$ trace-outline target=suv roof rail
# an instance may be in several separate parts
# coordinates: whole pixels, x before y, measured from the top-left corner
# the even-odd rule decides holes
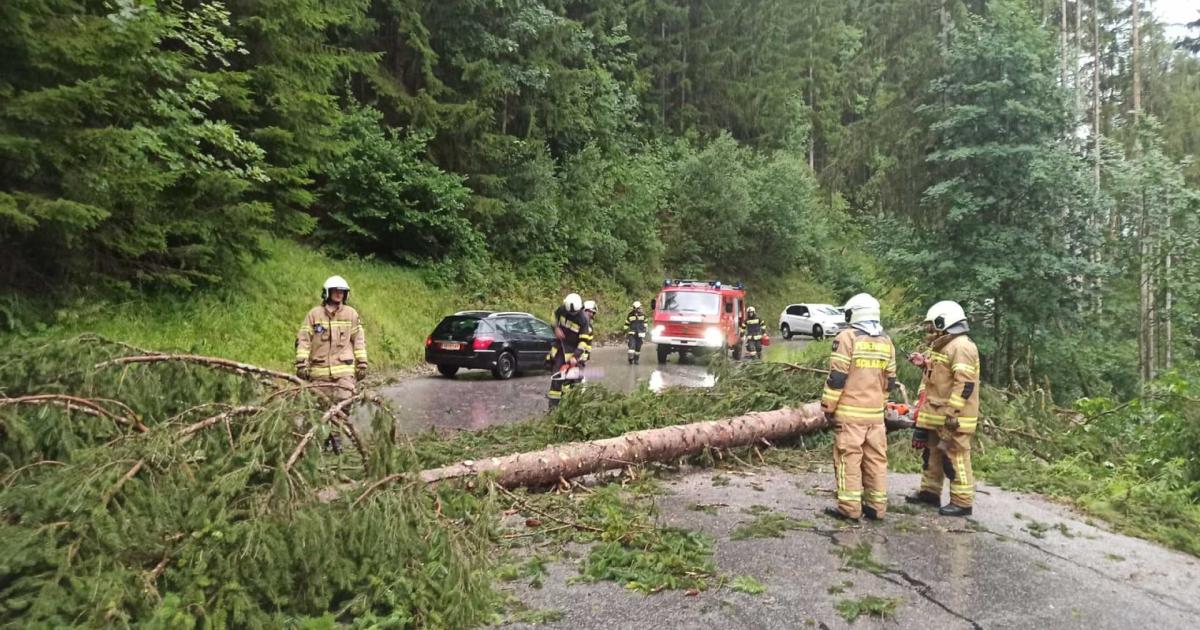
[[[532,318],[534,316],[532,314],[524,312],[508,311],[504,311],[500,312],[494,312],[488,315],[488,317],[510,316],[523,317],[528,317]]]
[[[465,311],[460,311],[453,314],[455,316],[480,316],[485,317],[489,316],[494,312],[485,310],[463,310]]]

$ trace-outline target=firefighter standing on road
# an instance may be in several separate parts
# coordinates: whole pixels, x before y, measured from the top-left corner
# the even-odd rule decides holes
[[[556,338],[552,345],[549,358],[553,369],[548,397],[550,409],[555,408],[560,402],[564,392],[579,381],[578,377],[567,378],[572,368],[577,368],[581,360],[589,354],[591,349],[592,333],[590,319],[584,311],[581,297],[574,292],[565,297],[562,305],[556,310],[554,318],[554,332]]]
[[[913,363],[923,368],[922,395],[925,403],[919,408],[912,446],[923,450],[924,470],[920,492],[905,498],[907,502],[939,506],[944,479],[950,479],[950,503],[939,508],[939,514],[950,516],[967,516],[973,514],[974,480],[971,465],[970,442],[978,422],[980,365],[977,347],[967,335],[969,328],[964,310],[957,302],[942,300],[929,309],[925,322],[927,329],[933,336],[928,355],[915,354],[912,358]]]
[[[634,301],[630,311],[627,315],[624,325],[624,330],[627,337],[628,359],[628,364],[639,364],[641,350],[647,330],[646,318],[640,301]]]
[[[346,303],[350,290],[347,282],[342,277],[334,275],[325,281],[322,291],[322,303],[309,311],[297,334],[296,345],[296,373],[300,378],[322,384],[316,389],[336,401],[342,401],[352,396],[358,381],[366,377],[368,362],[364,330],[357,311]]]
[[[741,335],[744,340],[748,359],[761,358],[762,352],[762,342],[765,332],[765,323],[757,315],[756,309],[751,306],[746,309],[746,317],[741,326]]]
[[[863,515],[872,520],[883,519],[887,508],[886,480],[887,476],[887,440],[884,422],[884,413],[889,391],[896,385],[895,348],[880,324],[880,309],[878,301],[863,292],[850,299],[844,306],[849,327],[841,331],[833,341],[829,375],[821,401],[822,411],[834,422],[835,440],[834,449],[837,507],[824,509],[826,514],[842,519],[856,521]]]

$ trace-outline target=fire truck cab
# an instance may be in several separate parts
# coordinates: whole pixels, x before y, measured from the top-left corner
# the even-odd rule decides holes
[[[734,359],[740,359],[743,347],[740,337],[740,327],[745,318],[745,292],[742,284],[727,286],[716,280],[709,281],[666,279],[655,301],[650,339],[657,345],[657,361],[664,364],[671,353],[678,353],[681,358],[689,353],[694,354],[732,351]]]

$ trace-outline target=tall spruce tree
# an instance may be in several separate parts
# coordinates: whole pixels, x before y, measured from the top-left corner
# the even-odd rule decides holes
[[[228,70],[232,60],[245,53],[239,41],[230,35],[229,14],[220,2],[206,2],[187,9],[176,3],[149,4],[137,2],[96,3],[67,0],[13,0],[0,6],[0,51],[6,68],[0,79],[0,238],[5,244],[6,264],[0,267],[0,285],[44,288],[62,282],[103,278],[138,284],[169,283],[180,287],[211,280],[236,266],[273,222],[266,204],[246,200],[245,191],[269,181],[262,149],[238,131],[221,112],[230,94],[246,91],[245,77]]]
[[[989,3],[987,17],[971,16],[951,39],[946,75],[934,82],[929,105],[923,108],[937,140],[928,161],[935,183],[925,190],[925,201],[932,214],[924,226],[916,257],[919,280],[932,299],[958,299],[969,309],[982,336],[992,379],[1004,382],[1034,377],[1037,369],[1030,350],[1073,314],[1079,296],[1071,288],[1085,267],[1076,243],[1087,235],[1080,230],[1088,201],[1084,164],[1064,144],[1067,113],[1064,96],[1056,84],[1057,65],[1052,41],[1019,2],[1001,0]]]

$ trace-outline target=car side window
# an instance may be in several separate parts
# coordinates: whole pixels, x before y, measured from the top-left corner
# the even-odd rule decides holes
[[[524,335],[533,335],[533,329],[528,319],[520,318],[509,318],[505,321],[507,329],[510,333]]]
[[[540,337],[554,337],[553,329],[547,324],[539,320],[533,320],[528,322],[530,324],[533,333]]]
[[[786,314],[794,316],[801,316],[801,307],[795,305],[791,305],[786,310]]]
[[[798,315],[802,317],[808,317],[810,314],[809,309],[806,307],[801,306],[798,310],[799,310]]]

